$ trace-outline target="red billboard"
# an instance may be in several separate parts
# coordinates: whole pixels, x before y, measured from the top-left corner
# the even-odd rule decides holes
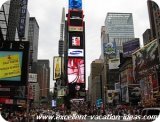
[[[67,70],[68,78],[68,83],[85,83],[84,72],[84,59],[80,58],[68,58],[68,65],[67,68],[68,66]]]

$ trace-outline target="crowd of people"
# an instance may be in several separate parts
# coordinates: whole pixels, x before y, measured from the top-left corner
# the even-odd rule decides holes
[[[61,110],[53,108],[48,109],[44,108],[36,108],[29,110],[29,112],[28,114],[25,110],[17,111],[12,111],[8,109],[5,109],[1,111],[1,114],[4,119],[10,122],[24,122],[28,120],[29,118],[29,122],[34,122],[39,120],[36,120],[36,116],[40,115],[53,115],[57,114],[64,115],[70,115],[74,114],[85,115],[89,116],[92,115],[106,115],[110,114],[114,115],[118,115],[122,116],[127,114],[134,115],[139,115],[141,112],[142,108],[131,107],[127,107],[123,108],[122,107],[118,108],[116,107],[108,108],[104,109],[98,108],[95,106],[89,106],[84,102],[83,101],[81,102],[73,101],[70,109]]]

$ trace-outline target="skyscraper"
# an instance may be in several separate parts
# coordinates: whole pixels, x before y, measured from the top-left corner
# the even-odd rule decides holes
[[[115,40],[117,49],[118,50],[122,51],[122,46],[123,42],[124,42],[128,41],[134,38],[134,33],[133,20],[132,13],[107,13],[107,16],[105,20],[105,25],[108,36],[108,42],[114,42]]]
[[[39,26],[37,22],[35,17],[30,17],[29,20],[29,27],[28,36],[28,40],[30,43],[30,63],[32,63],[32,67],[31,70],[32,68],[32,72],[36,73],[36,66],[38,55],[38,46],[39,32]]]
[[[38,62],[37,66],[38,64],[37,68],[38,82],[40,86],[41,91],[40,92],[40,97],[43,98],[43,97],[48,98],[49,94],[50,82],[50,67],[49,60],[38,60]]]

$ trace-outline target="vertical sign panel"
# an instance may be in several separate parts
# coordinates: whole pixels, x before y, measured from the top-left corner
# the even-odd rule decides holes
[[[84,59],[78,58],[68,58],[68,83],[84,83]]]
[[[21,0],[20,3],[21,6],[20,15],[19,23],[18,32],[19,37],[24,37],[25,31],[26,17],[27,12],[27,8],[28,0]]]
[[[53,75],[53,79],[55,80],[61,78],[61,69],[62,71],[61,67],[61,63],[62,65],[61,60],[62,62],[61,57],[55,56],[54,59],[54,65],[53,70],[54,68]]]

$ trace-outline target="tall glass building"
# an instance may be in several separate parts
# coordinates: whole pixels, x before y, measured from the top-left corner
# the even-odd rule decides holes
[[[123,42],[124,42],[128,41],[134,38],[134,33],[133,20],[132,13],[107,13],[107,16],[105,20],[105,25],[108,37],[108,42],[114,42],[114,41],[116,42],[117,50],[123,51],[122,50],[122,46]]]

